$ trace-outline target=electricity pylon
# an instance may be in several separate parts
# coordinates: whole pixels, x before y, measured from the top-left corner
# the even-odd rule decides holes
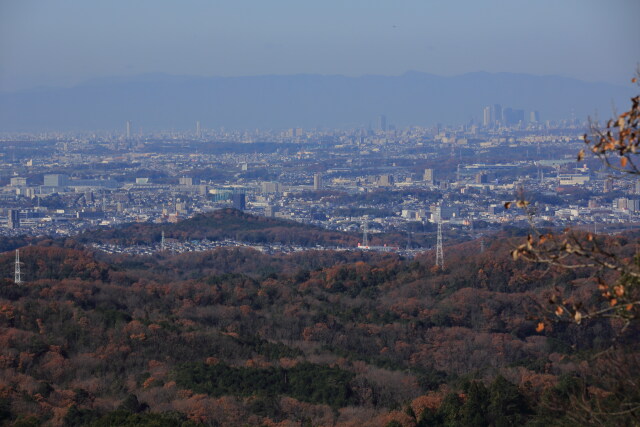
[[[436,266],[439,266],[442,270],[444,267],[444,258],[443,249],[442,226],[442,222],[439,217],[438,222],[437,238],[436,259]]]
[[[15,268],[14,281],[16,285],[20,285],[23,283],[21,277],[21,272],[20,265],[21,265],[19,257],[19,251],[20,250],[16,249],[15,266]]]
[[[368,237],[368,225],[367,221],[364,221],[363,224],[363,239],[362,246],[366,247],[369,246]]]

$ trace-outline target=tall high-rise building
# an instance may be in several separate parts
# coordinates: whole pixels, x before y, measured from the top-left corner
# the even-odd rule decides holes
[[[378,129],[383,132],[387,130],[387,126],[386,117],[385,115],[380,115],[378,118]]]
[[[500,104],[494,104],[492,108],[492,115],[491,120],[492,118],[492,124],[500,124],[500,123],[502,119],[502,108]]]
[[[234,193],[232,196],[232,202],[233,208],[238,210],[243,211],[246,209],[246,197],[245,193]]]
[[[540,123],[540,115],[539,111],[531,111],[530,114],[530,120],[528,120],[532,123]]]
[[[475,175],[475,183],[478,184],[484,184],[488,183],[488,177],[486,173],[484,172],[480,172]]]
[[[16,209],[10,209],[8,212],[8,228],[15,229],[20,227],[20,211]]]
[[[378,176],[377,181],[377,185],[380,187],[390,187],[394,185],[394,179],[392,175],[387,174],[383,174]]]
[[[319,190],[323,188],[322,175],[321,173],[315,173],[314,176],[314,181],[313,186],[314,184],[314,190]]]
[[[603,192],[607,193],[613,191],[613,180],[612,178],[608,178],[604,180]]]
[[[502,115],[500,119],[502,124],[506,125],[504,126],[509,126],[513,124],[513,118],[514,114],[513,113],[513,109],[509,107],[506,107],[502,109]]]
[[[199,138],[201,137],[201,132],[200,121],[196,121],[196,137]]]
[[[129,139],[131,138],[131,121],[127,120],[126,123],[126,138]]]
[[[485,128],[492,126],[493,122],[491,116],[491,114],[492,110],[490,106],[488,106],[483,109],[483,124]]]
[[[430,184],[434,184],[434,170],[432,169],[425,169],[424,172],[423,177],[423,181],[424,181]]]
[[[525,113],[523,109],[514,109],[514,120],[515,124],[524,123],[525,119]]]
[[[502,124],[506,126],[513,126],[525,121],[524,120],[524,110],[520,109],[514,109],[507,107],[502,110]]]

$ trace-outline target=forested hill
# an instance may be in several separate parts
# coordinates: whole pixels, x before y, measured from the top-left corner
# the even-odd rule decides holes
[[[582,364],[611,344],[617,324],[604,319],[577,324],[559,323],[537,328],[552,286],[574,293],[574,284],[584,282],[588,271],[554,271],[510,258],[510,252],[519,239],[495,238],[481,254],[475,241],[446,249],[446,269],[434,268],[431,252],[408,261],[394,254],[321,251],[268,255],[246,248],[221,248],[208,252],[146,256],[111,255],[87,251],[72,241],[58,242],[45,241],[21,249],[26,283],[18,287],[12,282],[13,252],[0,256],[0,425],[159,425],[163,426],[228,425],[448,426],[453,425],[575,425],[568,414],[574,397],[605,396],[608,409],[625,404],[616,394],[603,394],[612,375],[631,376],[618,365],[605,364],[600,372]],[[603,243],[634,254],[635,241],[619,238]],[[581,293],[598,292],[594,285],[581,287]],[[629,327],[619,343],[638,332]],[[222,219],[241,215],[230,212],[213,222],[223,224]],[[588,390],[584,386],[589,375],[594,377]]]
[[[77,239],[84,243],[94,242],[119,244],[126,245],[160,243],[162,230],[165,234],[165,238],[173,238],[182,241],[207,239],[214,240],[234,239],[238,241],[254,243],[279,243],[312,247],[316,245],[329,246],[357,246],[358,236],[353,234],[329,231],[320,227],[287,220],[254,216],[231,208],[215,211],[211,213],[203,214],[172,224],[159,224],[137,223],[114,228],[93,230],[81,234]]]

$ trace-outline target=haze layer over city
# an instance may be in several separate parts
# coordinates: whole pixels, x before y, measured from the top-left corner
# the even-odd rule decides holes
[[[578,332],[583,318],[601,320],[600,314],[633,295],[630,288],[602,288],[604,281],[638,277],[609,261],[569,267],[532,249],[533,236],[542,236],[541,244],[568,229],[625,251],[636,242],[640,221],[640,184],[635,149],[613,139],[637,138],[629,100],[638,93],[640,3],[633,1],[364,1],[297,2],[292,0],[84,2],[75,0],[0,2],[0,247],[1,251],[0,336],[7,336],[0,358],[0,421],[12,425],[130,425],[159,422],[169,425],[546,425],[555,417],[563,422],[622,422],[630,418],[598,418],[597,406],[613,386],[591,383],[578,359],[611,350],[617,337],[637,334],[621,324],[598,323],[607,339],[582,341],[555,323],[564,315]],[[606,307],[589,311],[576,301],[585,291],[550,300],[549,288],[596,279]],[[27,323],[15,315],[57,296],[55,289],[68,289],[58,302],[76,313],[56,320],[57,328],[42,326],[46,309]],[[518,410],[490,408],[469,416],[476,387],[485,387],[487,405],[505,386],[518,395]],[[570,412],[576,397],[561,386],[570,376],[591,391],[587,415]],[[606,408],[614,417],[640,416],[625,399]],[[122,355],[118,370],[102,367],[101,352]],[[175,335],[178,354],[167,352],[158,331]],[[528,306],[496,322],[494,314],[510,304]],[[64,325],[95,330],[102,344]],[[636,319],[639,302],[630,300],[624,319]],[[463,319],[454,314],[480,305],[486,308]],[[567,392],[553,409],[544,396]],[[72,373],[85,357],[95,369]],[[469,341],[469,358],[451,356]],[[551,300],[553,320],[547,320],[542,301]],[[53,358],[66,372],[55,374],[46,360]],[[196,351],[190,332],[208,344]],[[498,336],[511,350],[496,350]],[[493,297],[504,305],[485,307]],[[608,268],[612,276],[589,269]]]
[[[475,222],[494,229],[518,219],[499,207],[522,187],[540,199],[538,220],[561,225],[575,217],[583,224],[634,222],[639,189],[631,182],[608,180],[610,174],[595,161],[574,162],[588,119],[595,120],[631,96],[635,41],[631,13],[617,13],[617,22],[630,22],[602,32],[592,31],[589,24],[612,16],[616,10],[597,2],[514,6],[505,1],[466,5],[462,8],[416,2],[353,2],[303,6],[294,2],[223,4],[192,3],[182,8],[143,1],[132,5],[90,6],[79,2],[51,5],[36,2],[4,3],[0,112],[4,218],[14,208],[23,218],[19,232],[68,234],[87,227],[141,221],[175,220],[231,204],[229,194],[244,193],[248,212],[291,219],[342,231],[354,231],[371,219],[371,232],[420,232],[438,219],[437,206],[444,206],[452,227],[471,228]],[[588,53],[603,49],[616,67],[607,66]],[[448,23],[453,14],[458,25]]]

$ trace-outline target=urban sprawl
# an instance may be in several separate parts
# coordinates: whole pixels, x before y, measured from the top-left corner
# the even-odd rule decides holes
[[[483,123],[452,127],[440,126],[397,129],[381,115],[372,126],[349,130],[310,130],[304,129],[235,131],[203,128],[197,121],[191,131],[144,133],[127,121],[120,132],[17,134],[7,134],[0,136],[0,234],[5,236],[28,235],[68,236],[89,229],[135,222],[169,223],[229,206],[256,215],[282,218],[321,226],[327,229],[363,233],[401,232],[407,234],[407,249],[419,249],[411,242],[411,233],[435,233],[437,223],[443,224],[446,233],[475,237],[514,226],[561,227],[570,224],[600,232],[615,232],[634,227],[640,222],[640,184],[604,168],[598,159],[576,160],[576,154],[584,145],[582,137],[588,124],[573,119],[560,122],[542,122],[537,111],[525,116],[524,111],[494,105],[483,109]],[[243,242],[172,242],[167,243],[178,251],[197,250]],[[505,202],[522,199],[530,201],[526,209],[504,209]],[[100,249],[112,252],[137,250],[105,246]],[[152,253],[158,246],[138,249],[136,253]]]

